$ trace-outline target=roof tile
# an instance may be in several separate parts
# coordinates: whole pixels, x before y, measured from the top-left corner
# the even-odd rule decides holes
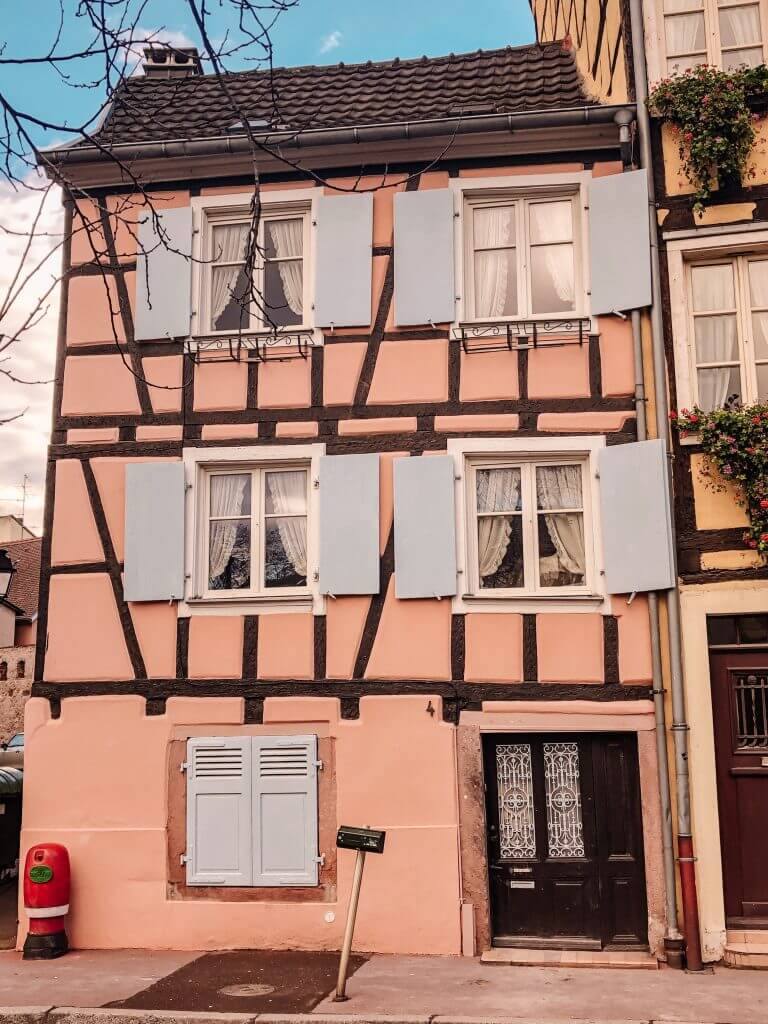
[[[230,73],[221,80],[213,74],[172,79],[132,76],[118,90],[110,117],[98,137],[101,144],[206,138],[226,134],[238,118],[264,122],[270,127],[300,130],[439,118],[480,111],[510,113],[581,106],[592,103],[585,90],[572,52],[558,42],[430,58],[288,68]]]
[[[7,551],[15,569],[7,598],[9,602],[21,610],[25,617],[32,618],[37,614],[42,538],[31,538],[23,540],[1,543],[0,547]]]

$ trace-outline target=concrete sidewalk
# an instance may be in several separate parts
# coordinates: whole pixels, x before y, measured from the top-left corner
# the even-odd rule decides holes
[[[336,955],[262,951],[207,954],[140,951],[78,951],[54,962],[23,962],[17,952],[0,953],[0,1024],[204,1024],[208,1021],[236,1024],[278,1022],[416,1024],[507,1024],[605,1024],[663,1022],[694,1024],[768,1024],[768,976],[762,972],[716,969],[696,976],[670,970],[648,971],[490,966],[463,958],[360,956],[348,985],[349,1001],[338,1005],[329,999]]]

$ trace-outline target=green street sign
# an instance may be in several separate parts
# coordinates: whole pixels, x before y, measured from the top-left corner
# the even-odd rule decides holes
[[[53,877],[53,871],[48,865],[36,865],[31,868],[29,872],[29,877],[32,882],[39,883],[45,883],[50,881]]]

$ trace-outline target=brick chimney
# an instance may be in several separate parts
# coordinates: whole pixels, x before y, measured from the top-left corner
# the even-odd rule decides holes
[[[144,61],[143,65],[144,75],[149,78],[176,78],[189,77],[203,74],[202,67],[197,47],[173,47],[169,45],[152,45],[144,48]]]

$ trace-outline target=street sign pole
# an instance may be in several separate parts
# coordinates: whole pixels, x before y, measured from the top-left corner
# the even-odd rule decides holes
[[[358,849],[357,853],[351,893],[340,963],[334,1002],[339,1002],[348,1000],[345,990],[346,986],[348,966],[351,952],[355,924],[366,854],[366,850]]]
[[[350,826],[341,826],[338,831],[336,844],[338,848],[355,850],[357,854],[356,859],[340,962],[336,989],[333,1002],[347,1001],[348,997],[345,992],[349,962],[352,947],[354,931],[366,854],[371,853],[381,854],[384,850],[386,834],[383,830]]]

